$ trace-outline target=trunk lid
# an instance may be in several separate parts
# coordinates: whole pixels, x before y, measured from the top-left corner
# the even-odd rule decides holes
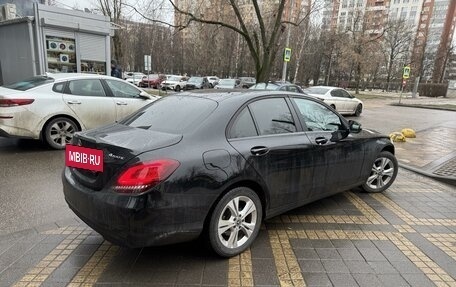
[[[17,94],[23,93],[23,91],[11,89],[3,87],[0,87],[0,97],[5,96],[9,96]]]
[[[119,124],[114,124],[99,128],[76,134],[73,139],[73,144],[84,147],[102,150],[103,152],[104,172],[98,172],[77,168],[70,168],[77,182],[87,187],[97,191],[102,189],[119,171],[129,160],[142,153],[147,151],[151,151],[167,147],[178,143],[182,138],[182,134],[173,134],[132,127]]]

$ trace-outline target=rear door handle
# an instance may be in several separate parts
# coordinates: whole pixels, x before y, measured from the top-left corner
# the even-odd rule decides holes
[[[268,153],[269,151],[270,150],[266,147],[262,146],[258,146],[251,148],[251,150],[250,150],[253,155],[258,156],[264,155]]]
[[[317,137],[315,140],[316,144],[319,145],[323,145],[327,143],[328,141],[329,140],[323,137]]]
[[[117,105],[129,105],[125,102],[116,102]]]
[[[70,100],[72,101],[67,101],[68,104],[81,104],[81,102],[76,100]]]

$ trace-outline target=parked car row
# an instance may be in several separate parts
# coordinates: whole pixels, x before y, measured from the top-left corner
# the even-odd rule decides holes
[[[280,82],[256,83],[255,78],[249,77],[231,78],[221,79],[215,76],[203,77],[190,77],[174,75],[162,75],[152,74],[154,75],[144,76],[142,81],[137,84],[142,87],[148,87],[166,90],[172,90],[178,92],[182,90],[203,89],[207,88],[224,89],[248,88],[258,90],[272,90],[296,92],[308,94],[318,98],[327,103],[334,109],[342,114],[346,114],[358,116],[363,112],[363,104],[361,100],[357,99],[347,91],[341,88],[336,87],[318,86],[310,87],[304,90],[298,85],[286,82]],[[139,73],[132,73],[132,78],[126,80],[134,84],[134,74],[141,74]]]
[[[190,77],[178,75],[151,74],[147,75],[143,75],[140,81],[135,80],[135,75],[138,75],[142,73],[128,73],[129,77],[124,79],[140,87],[177,91],[197,89],[216,88],[249,88],[256,83],[255,78],[251,77],[246,77],[222,79],[216,76],[210,76],[202,77],[198,76]],[[219,86],[221,79],[222,81],[222,86]]]

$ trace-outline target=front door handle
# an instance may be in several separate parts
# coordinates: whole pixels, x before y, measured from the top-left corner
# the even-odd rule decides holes
[[[323,137],[317,137],[315,140],[316,144],[319,145],[323,145],[327,143],[328,141],[329,140]]]
[[[76,100],[70,100],[72,101],[67,101],[68,104],[81,104],[81,102]]]
[[[268,153],[269,151],[269,149],[267,147],[263,146],[258,146],[251,148],[251,150],[250,150],[253,155],[258,156],[264,155]]]
[[[116,102],[117,105],[129,105],[125,102]]]

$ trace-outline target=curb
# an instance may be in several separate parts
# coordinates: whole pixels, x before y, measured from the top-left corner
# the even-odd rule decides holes
[[[443,107],[435,106],[418,105],[408,104],[406,104],[392,103],[388,105],[392,106],[405,107],[416,108],[429,109],[436,110],[451,111],[455,112],[456,110]]]
[[[450,185],[456,186],[456,178],[452,177],[445,177],[437,175],[434,174],[415,167],[405,164],[399,162],[399,165],[400,167],[413,172],[432,178],[440,181]]]

